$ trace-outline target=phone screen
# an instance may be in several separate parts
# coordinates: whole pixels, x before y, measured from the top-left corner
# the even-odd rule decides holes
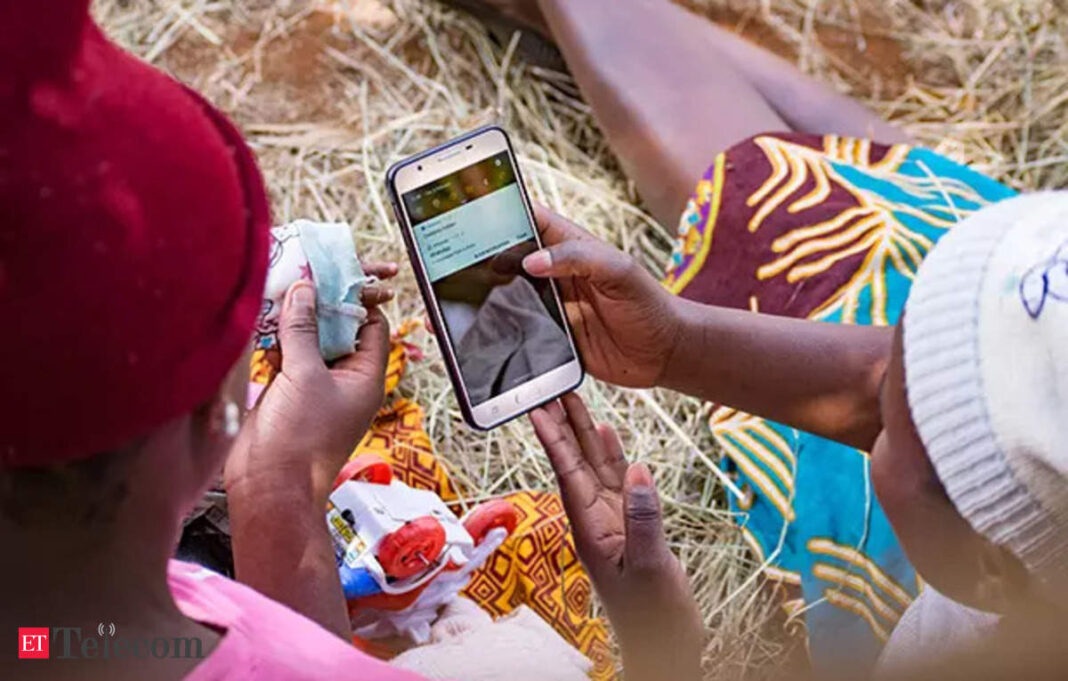
[[[477,405],[575,359],[559,309],[548,282],[530,277],[521,267],[522,258],[537,249],[534,230],[524,205],[521,191],[509,152],[502,152],[417,188],[402,196],[420,254],[438,302],[471,405]]]

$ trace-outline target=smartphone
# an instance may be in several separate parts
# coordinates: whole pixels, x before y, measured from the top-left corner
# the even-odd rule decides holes
[[[413,267],[464,418],[474,429],[489,430],[579,387],[585,374],[554,281],[529,277],[520,265],[524,257],[542,247],[529,201],[509,138],[501,127],[491,126],[468,133],[441,146],[397,163],[387,173],[388,189]]]

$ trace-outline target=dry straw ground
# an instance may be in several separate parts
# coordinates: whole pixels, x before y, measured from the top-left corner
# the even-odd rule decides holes
[[[527,67],[508,45],[495,44],[478,23],[431,0],[197,0],[96,0],[94,11],[110,35],[143,58],[200,90],[238,121],[258,155],[270,187],[276,222],[303,217],[350,222],[364,256],[404,260],[400,239],[384,198],[383,173],[392,162],[478,125],[497,120],[514,132],[524,172],[536,197],[628,251],[659,274],[670,248],[671,231],[649,219],[617,166],[577,89],[566,75]],[[904,125],[918,140],[1022,189],[1058,187],[1068,182],[1068,13],[1061,2],[1028,0],[690,0],[686,4],[777,51]],[[633,457],[652,462],[665,499],[671,541],[691,575],[710,630],[709,670],[731,677],[743,669],[772,667],[789,643],[753,559],[734,530],[715,466],[717,458],[699,402],[666,392],[618,390],[590,380],[583,390],[598,418],[616,426]],[[417,339],[429,352],[426,360],[413,366],[401,389],[426,407],[429,432],[449,470],[477,492],[471,501],[514,490],[552,488],[551,473],[527,423],[520,421],[485,435],[463,427],[434,344],[425,336]],[[394,323],[423,313],[414,281],[405,267],[397,300],[386,310]]]

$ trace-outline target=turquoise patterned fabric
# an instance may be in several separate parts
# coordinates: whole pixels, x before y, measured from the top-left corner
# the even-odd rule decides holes
[[[899,319],[915,273],[926,253],[952,226],[983,206],[1015,195],[1014,190],[929,150],[902,145],[888,146],[850,138],[771,134],[752,138],[721,155],[702,180],[682,220],[678,243],[665,285],[674,292],[702,302],[751,308],[836,323],[894,325]],[[920,588],[918,580],[872,490],[867,453],[721,406],[713,410],[709,426],[725,453],[722,468],[736,480],[745,498],[729,497],[744,533],[771,577],[798,586],[802,597],[788,607],[807,628],[810,654],[817,673],[861,677],[869,671],[891,631]],[[794,298],[807,295],[813,299],[801,307]]]
[[[856,665],[856,673],[867,673],[901,614],[918,592],[919,579],[900,546],[871,486],[869,456],[859,450],[771,422],[767,425],[789,442],[796,461],[793,506],[795,520],[784,524],[784,516],[757,491],[743,525],[766,557],[775,556],[771,565],[800,576],[810,653],[817,672],[842,674],[842,665]],[[920,179],[930,178],[924,167],[941,180],[944,189],[920,195],[907,192],[899,184],[851,165],[835,164],[837,171],[858,189],[918,210],[894,210],[894,215],[904,226],[935,242],[948,231],[932,224],[928,215],[955,222],[986,204],[1016,195],[1013,190],[929,150],[914,147],[897,173]],[[886,300],[886,323],[897,324],[913,279],[893,266],[882,271]],[[871,284],[861,290],[852,323],[872,325],[873,297]],[[757,489],[731,458],[724,458],[724,466],[751,489]],[[840,306],[814,318],[841,323],[846,307]],[[742,511],[735,499],[731,510]],[[775,471],[764,468],[768,475],[775,476]]]

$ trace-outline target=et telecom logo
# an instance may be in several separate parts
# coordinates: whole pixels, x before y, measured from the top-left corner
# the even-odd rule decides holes
[[[118,636],[115,623],[100,623],[96,628],[96,637],[78,627],[19,627],[18,659],[156,659],[203,658],[203,642],[199,637],[149,638],[142,637],[130,638]]]
[[[18,630],[19,641],[18,656],[21,659],[49,659],[49,629],[46,627],[20,627]]]

